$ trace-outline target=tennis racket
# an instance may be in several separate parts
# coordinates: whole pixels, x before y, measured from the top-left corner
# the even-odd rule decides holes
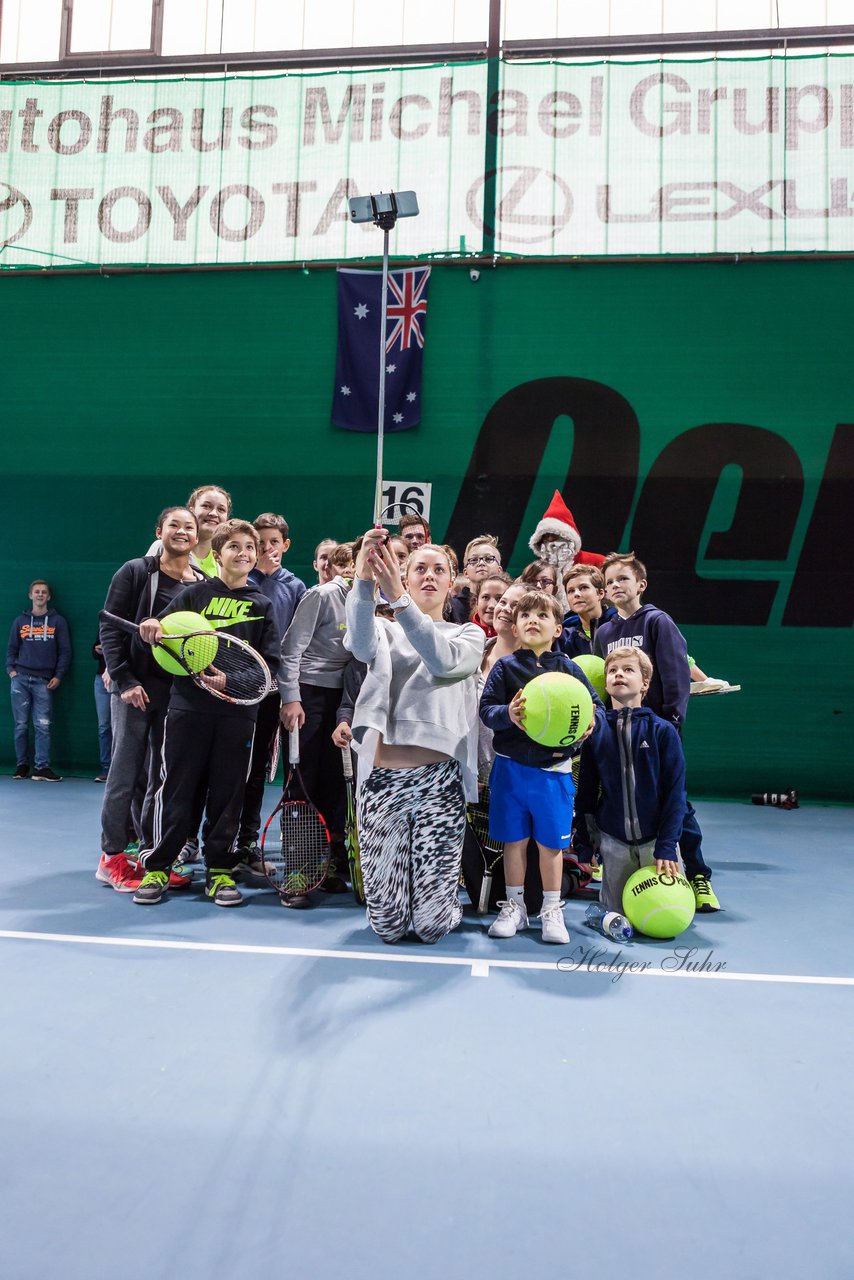
[[[271,744],[267,776],[269,782],[271,783],[275,781],[280,756],[281,738],[281,723],[279,723]]]
[[[494,868],[502,858],[504,850],[503,843],[490,838],[489,833],[489,813],[490,793],[488,784],[483,784],[479,794],[478,801],[467,806],[468,822],[478,844],[483,861],[484,867],[476,908],[477,914],[486,914],[489,910],[489,902],[493,879]]]
[[[323,882],[329,870],[331,850],[330,835],[325,820],[307,796],[299,768],[299,730],[294,728],[289,735],[289,771],[281,799],[265,825],[261,840],[261,862],[266,879],[282,900],[284,905],[307,905],[301,899]]]
[[[342,750],[342,756],[346,795],[345,840],[351,882],[356,900],[360,905],[365,903],[364,889],[361,871],[360,854],[356,816],[354,774],[350,746],[345,746]]]
[[[218,699],[237,705],[255,705],[277,688],[270,671],[262,656],[247,643],[235,636],[208,630],[167,637],[151,646],[166,654],[201,688]],[[101,622],[132,635],[139,635],[139,625],[102,610],[99,615]]]

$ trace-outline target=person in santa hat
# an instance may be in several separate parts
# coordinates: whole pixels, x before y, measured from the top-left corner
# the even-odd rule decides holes
[[[605,558],[602,554],[583,551],[581,536],[574,519],[559,490],[555,490],[552,500],[529,541],[529,546],[538,559],[557,566],[560,578],[573,564],[588,564],[600,567]]]

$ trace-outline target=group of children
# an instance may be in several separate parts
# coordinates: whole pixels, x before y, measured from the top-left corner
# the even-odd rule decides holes
[[[392,537],[372,530],[353,542],[322,541],[314,553],[317,583],[309,589],[282,566],[290,535],[283,517],[264,512],[253,522],[231,519],[231,497],[217,485],[194,489],[186,505],[161,512],[150,552],[120,567],[107,594],[105,609],[139,625],[138,639],[103,622],[99,636],[110,694],[112,750],[104,798],[98,879],[150,906],[187,887],[202,844],[207,898],[222,907],[241,903],[240,881],[257,882],[263,871],[259,843],[265,776],[276,730],[299,728],[301,765],[307,793],[326,817],[332,836],[332,862],[324,890],[346,892],[342,748],[355,747],[361,777],[359,815],[369,865],[365,883],[370,924],[393,942],[421,915],[431,942],[455,925],[465,801],[474,801],[473,777],[490,786],[490,837],[503,843],[506,896],[488,933],[504,939],[529,926],[523,887],[530,841],[536,846],[543,886],[542,935],[544,942],[567,942],[560,892],[563,853],[571,846],[579,862],[601,866],[603,904],[619,911],[623,884],[636,867],[652,863],[665,872],[684,867],[701,911],[718,910],[694,810],[687,801],[680,731],[691,687],[685,640],[668,614],[642,603],[647,571],[632,552],[563,568],[546,552],[513,581],[503,570],[497,539],[485,534],[470,541],[460,564],[452,548],[432,544],[427,520],[407,514]],[[150,656],[166,615],[179,609],[197,612],[258,648],[279,684],[258,707],[234,707],[216,700],[185,678],[170,680]],[[543,748],[525,734],[525,685],[542,671],[563,671],[589,683],[574,658],[593,651],[605,659],[607,709],[593,691],[594,717],[582,741],[571,748]],[[411,862],[409,880],[386,902],[392,843]],[[405,838],[391,828],[417,796],[420,816]],[[416,860],[427,867],[418,906],[409,897]],[[431,854],[422,847],[424,831],[440,831]],[[434,823],[420,775],[425,768],[436,815]],[[447,785],[455,799],[445,807],[436,790]]]

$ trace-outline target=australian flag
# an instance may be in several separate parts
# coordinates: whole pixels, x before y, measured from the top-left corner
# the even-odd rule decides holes
[[[332,423],[341,428],[364,432],[377,432],[378,414],[382,274],[374,270],[342,269],[338,271],[338,344],[332,414]],[[401,431],[416,425],[421,421],[422,365],[430,267],[396,270],[389,273],[385,346],[385,432]]]

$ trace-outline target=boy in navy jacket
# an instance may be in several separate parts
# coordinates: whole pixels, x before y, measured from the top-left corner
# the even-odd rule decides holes
[[[636,646],[645,652],[653,664],[653,673],[644,701],[646,706],[681,732],[690,693],[690,670],[685,639],[670,616],[651,605],[640,603],[647,586],[646,568],[631,551],[609,555],[602,566],[607,594],[616,607],[618,616],[598,629],[593,652],[604,658],[608,652],[625,645]],[[712,872],[702,855],[702,834],[693,806],[686,800],[680,844],[688,878],[691,883],[698,912],[714,912],[721,908],[710,883]]]
[[[612,649],[605,660],[606,687],[613,709],[597,713],[597,731],[583,747],[576,804],[577,825],[574,846],[581,860],[588,861],[595,845],[602,865],[601,903],[610,911],[622,911],[623,888],[630,875],[640,867],[655,864],[657,871],[672,875],[682,871],[678,848],[686,804],[684,755],[677,730],[641,704],[653,678],[653,664],[642,649],[630,645]]]
[[[554,748],[539,744],[524,733],[525,708],[524,687],[543,672],[565,672],[584,683],[597,706],[603,707],[580,667],[551,647],[562,631],[563,613],[557,598],[538,590],[525,593],[514,608],[514,630],[522,647],[515,653],[497,660],[486,682],[480,705],[481,720],[493,731],[495,758],[490,777],[490,837],[503,842],[507,900],[500,904],[500,914],[488,931],[491,937],[506,938],[529,926],[523,895],[528,841],[532,837],[538,845],[544,894],[541,916],[543,941],[564,944],[569,941],[560,900],[562,853],[570,838],[575,789],[570,768],[581,744]]]

